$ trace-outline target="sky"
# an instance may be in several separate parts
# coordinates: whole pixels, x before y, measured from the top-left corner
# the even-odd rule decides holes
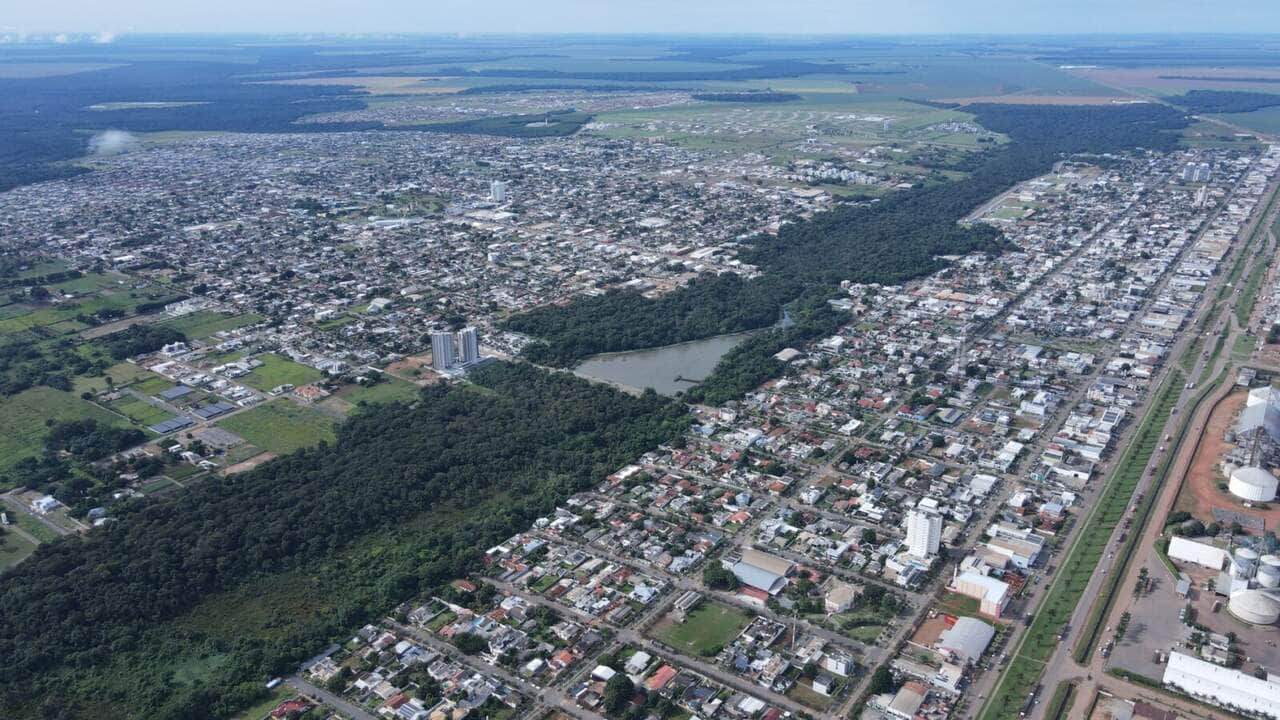
[[[457,33],[840,33],[1107,33],[1280,32],[1280,0],[215,0],[0,0],[0,31],[26,33],[228,32]]]

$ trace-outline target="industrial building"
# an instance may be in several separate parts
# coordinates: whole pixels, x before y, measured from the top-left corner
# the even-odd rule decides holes
[[[791,561],[752,549],[743,550],[741,559],[732,565],[731,570],[741,583],[749,589],[754,589],[768,595],[776,595],[787,584],[786,576],[793,564]]]
[[[1009,585],[1000,580],[971,571],[961,572],[957,568],[957,573],[953,578],[950,588],[954,592],[979,600],[979,609],[982,614],[994,618],[1000,618],[1009,600]]]
[[[1218,571],[1222,570],[1229,553],[1224,549],[1176,535],[1171,537],[1167,553],[1170,559],[1183,562],[1187,562]]]
[[[1170,653],[1162,682],[1193,696],[1224,707],[1232,707],[1248,713],[1270,718],[1280,719],[1280,684],[1273,675],[1264,680],[1239,671],[1223,667],[1180,653]]]

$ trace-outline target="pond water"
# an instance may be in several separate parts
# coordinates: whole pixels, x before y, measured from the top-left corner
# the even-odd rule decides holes
[[[709,375],[721,357],[748,337],[751,333],[740,333],[719,336],[675,345],[625,352],[597,355],[585,360],[574,370],[575,374],[588,379],[603,381],[628,389],[639,390],[649,388],[666,395],[673,395],[678,391],[689,389]]]

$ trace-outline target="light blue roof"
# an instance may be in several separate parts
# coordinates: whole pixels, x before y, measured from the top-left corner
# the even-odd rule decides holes
[[[786,583],[785,577],[768,571],[741,560],[734,565],[732,571],[743,584],[774,594],[778,592]]]

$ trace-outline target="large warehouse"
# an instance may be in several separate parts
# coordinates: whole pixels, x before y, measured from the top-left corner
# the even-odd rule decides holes
[[[1163,678],[1164,683],[1175,687],[1192,696],[1205,699],[1218,705],[1231,706],[1266,717],[1280,719],[1280,684],[1256,678],[1246,673],[1212,664],[1174,651],[1169,657]]]
[[[747,549],[742,553],[741,560],[734,564],[731,569],[740,582],[747,586],[771,595],[778,593],[786,584],[786,576],[793,564],[789,561],[754,549]]]
[[[1167,553],[1170,558],[1174,560],[1193,563],[1214,570],[1222,570],[1228,555],[1226,550],[1207,544],[1175,535],[1170,540]]]

